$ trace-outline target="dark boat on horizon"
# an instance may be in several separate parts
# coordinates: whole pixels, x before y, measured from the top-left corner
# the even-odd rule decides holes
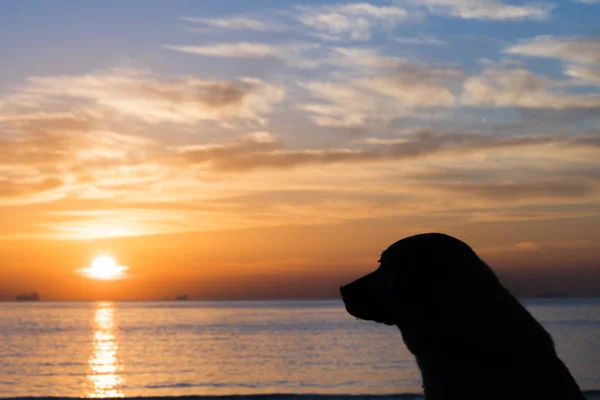
[[[176,296],[175,300],[180,301],[184,301],[188,300],[188,295],[178,295],[180,296]]]
[[[16,301],[40,301],[41,299],[38,293],[37,292],[33,292],[28,294],[23,294],[19,295],[16,297]]]

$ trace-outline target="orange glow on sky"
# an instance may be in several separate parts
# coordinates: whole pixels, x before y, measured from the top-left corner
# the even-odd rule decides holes
[[[76,19],[67,2],[7,6],[0,19],[15,38],[0,40],[1,61],[0,80],[0,300],[35,291],[44,299],[164,299],[187,293],[192,298],[337,297],[339,284],[374,267],[381,251],[402,237],[427,232],[444,232],[468,242],[520,294],[565,290],[579,295],[600,295],[600,83],[595,55],[600,54],[592,5],[569,1],[559,7],[586,8],[566,14],[529,0],[521,6],[506,1],[472,2],[427,0],[423,2],[299,4],[273,1],[269,10],[255,2],[164,2],[141,9],[124,1],[109,10],[93,2],[81,3]],[[578,15],[581,21],[563,21],[564,15]],[[128,24],[114,24],[115,14]]]

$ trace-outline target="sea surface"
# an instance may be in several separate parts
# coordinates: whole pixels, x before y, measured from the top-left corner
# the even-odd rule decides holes
[[[0,303],[0,397],[126,397],[268,395],[275,400],[301,398],[348,399],[355,395],[393,395],[376,398],[419,398],[422,391],[419,372],[413,358],[404,345],[397,328],[357,320],[346,314],[341,301],[290,301],[220,302],[76,302]],[[600,378],[600,299],[536,299],[524,301],[525,305],[553,336],[559,354],[589,398],[600,398]]]

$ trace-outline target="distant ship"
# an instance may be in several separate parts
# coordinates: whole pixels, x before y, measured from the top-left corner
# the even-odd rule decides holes
[[[184,301],[188,300],[188,295],[179,295],[178,297],[177,295],[175,299],[178,301]]]
[[[17,296],[16,299],[18,301],[39,301],[41,300],[40,297],[37,292],[31,292],[33,293],[26,294],[22,294]]]

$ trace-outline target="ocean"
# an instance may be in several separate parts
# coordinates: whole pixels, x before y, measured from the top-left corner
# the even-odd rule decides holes
[[[306,398],[339,399],[375,397],[384,399],[407,398],[422,398],[420,376],[415,361],[404,345],[397,328],[354,319],[345,312],[341,301],[222,301],[216,302],[165,301],[161,302],[0,302],[0,397],[143,397],[190,396],[231,396],[279,400]],[[559,354],[589,398],[600,399],[600,299],[533,299],[523,301],[526,306],[553,336]]]

